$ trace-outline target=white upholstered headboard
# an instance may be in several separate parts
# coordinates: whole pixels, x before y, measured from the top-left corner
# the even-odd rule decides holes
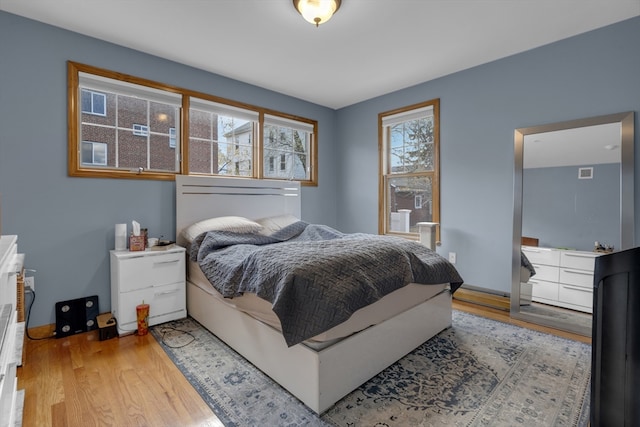
[[[263,180],[235,178],[190,176],[178,175],[176,179],[176,236],[179,236],[183,229],[198,221],[209,218],[232,215],[241,216],[251,219],[255,219],[286,214],[290,214],[300,218],[301,213],[300,192],[300,185],[297,181]]]

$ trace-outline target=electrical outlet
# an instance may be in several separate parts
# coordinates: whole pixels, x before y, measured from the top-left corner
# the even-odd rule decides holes
[[[35,280],[34,276],[26,276],[24,279],[24,284],[25,288],[28,288],[35,292]]]
[[[454,252],[449,252],[449,262],[453,264],[457,263],[456,262],[456,253]]]

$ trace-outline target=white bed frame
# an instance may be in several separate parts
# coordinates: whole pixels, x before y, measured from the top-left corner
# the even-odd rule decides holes
[[[288,348],[280,332],[244,313],[233,309],[187,280],[187,313],[319,415],[347,394],[426,341],[451,325],[451,295],[448,290],[388,320],[352,335],[320,350],[316,350],[302,343]],[[237,215],[255,219],[288,213],[300,217],[300,188],[298,183],[285,181],[176,176],[176,230],[177,236],[187,226],[199,220],[218,216]]]

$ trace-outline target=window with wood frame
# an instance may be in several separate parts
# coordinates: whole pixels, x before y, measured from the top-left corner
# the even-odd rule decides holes
[[[419,238],[417,222],[440,222],[439,173],[439,99],[429,101],[379,114],[379,140],[380,162],[379,187],[379,234],[396,234],[415,239]],[[439,241],[439,227],[435,238]]]
[[[303,185],[317,185],[317,121],[225,99],[210,95],[69,61],[68,66],[68,171],[70,176],[173,180],[176,174],[229,175],[256,178],[298,180]],[[274,168],[272,163],[277,158],[278,168]]]

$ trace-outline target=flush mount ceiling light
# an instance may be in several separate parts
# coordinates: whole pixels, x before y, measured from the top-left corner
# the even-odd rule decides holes
[[[318,26],[328,21],[339,8],[341,4],[341,0],[293,0],[294,7],[303,17],[307,21]]]

